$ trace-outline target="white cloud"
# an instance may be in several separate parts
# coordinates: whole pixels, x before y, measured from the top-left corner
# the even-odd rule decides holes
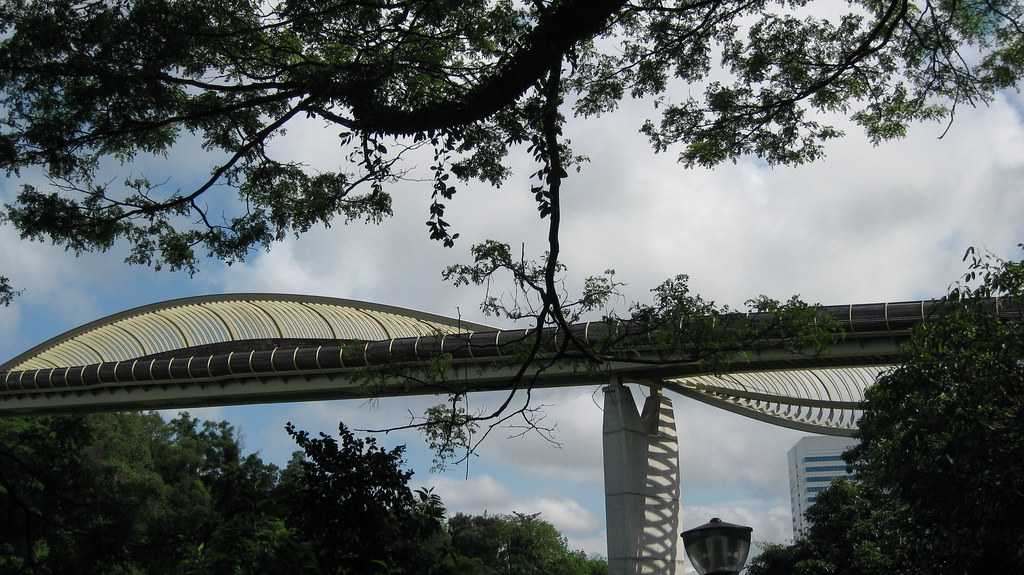
[[[29,303],[45,306],[67,317],[71,321],[83,322],[93,319],[99,313],[93,296],[86,291],[77,287],[93,281],[102,274],[100,270],[109,271],[109,266],[104,266],[101,257],[92,256],[88,265],[82,265],[73,255],[59,248],[41,243],[20,240],[16,230],[3,224],[0,228],[0,245],[17,249],[0,249],[0,273],[7,276],[15,289],[23,290],[23,295],[15,298],[12,307],[19,307]]]
[[[200,420],[217,421],[225,419],[226,412],[226,408],[221,406],[213,406],[211,407],[195,408],[158,410],[157,413],[166,421],[172,420],[185,411],[192,417]]]
[[[554,426],[552,437],[559,445],[553,444],[538,434],[530,433],[520,438],[504,440],[511,432],[498,434],[501,439],[487,446],[482,455],[487,460],[514,468],[526,473],[573,482],[600,483],[603,479],[601,448],[602,411],[603,395],[596,386],[556,390],[542,390],[534,391],[533,405],[544,405],[545,419],[539,424]]]
[[[14,289],[23,291],[8,307],[0,307],[0,364],[38,342],[38,336],[29,336],[28,332],[42,332],[48,335],[56,335],[59,331],[96,318],[101,315],[95,294],[88,286],[110,265],[104,265],[100,257],[94,256],[89,259],[97,265],[84,266],[71,255],[61,249],[39,243],[20,240],[16,231],[7,225],[0,226],[0,270],[0,274],[8,277]],[[51,323],[55,317],[62,325],[41,324],[37,319],[38,310],[45,310]],[[0,203],[5,199],[0,193]]]
[[[752,537],[753,542],[781,543],[792,539],[792,529],[791,516],[787,505],[779,501],[759,500],[738,500],[715,505],[697,505],[684,507],[681,512],[682,518],[681,522],[682,530],[686,530],[707,522],[716,516],[726,522],[749,526],[753,528]]]
[[[990,108],[963,111],[949,136],[939,142],[939,125],[914,125],[907,139],[871,147],[857,127],[841,122],[851,135],[828,146],[829,157],[812,165],[769,169],[751,159],[711,170],[682,168],[671,154],[654,155],[636,128],[647,111],[643,103],[626,103],[621,113],[594,120],[568,122],[567,131],[579,149],[594,161],[564,183],[562,249],[572,289],[583,277],[613,267],[628,284],[620,309],[630,300],[648,301],[647,290],[675,273],[689,273],[698,291],[717,300],[737,304],[761,292],[781,298],[797,293],[821,303],[907,299],[941,294],[962,269],[960,257],[967,245],[981,245],[1010,256],[1023,230],[1017,216],[1024,208],[1024,132],[1013,95],[999,96]],[[455,289],[440,282],[440,271],[448,264],[467,260],[466,249],[472,243],[489,237],[524,245],[528,256],[542,253],[545,231],[527,191],[529,164],[518,154],[510,160],[519,170],[500,191],[480,184],[459,191],[446,214],[463,237],[452,251],[426,239],[424,226],[430,183],[404,182],[393,187],[396,216],[379,227],[356,224],[312,231],[225,273],[220,282],[228,290],[250,289],[311,292],[404,305],[484,321],[475,308],[482,292],[473,288]],[[334,135],[310,124],[298,126],[278,145],[316,168],[331,167],[337,162]]]
[[[553,524],[563,533],[569,535],[592,532],[602,526],[603,522],[599,521],[596,516],[586,509],[579,503],[573,499],[561,497],[553,498],[539,498],[531,504],[526,505],[527,512],[538,512],[544,518]]]
[[[680,449],[681,471],[684,492],[689,489],[731,489],[763,495],[785,495],[788,478],[784,453],[804,434],[747,418],[669,393],[675,409]],[[603,393],[597,387],[534,391],[536,404],[545,404],[546,421],[556,425],[553,438],[561,444],[556,447],[535,433],[511,440],[505,438],[508,434],[495,434],[482,451],[481,458],[493,464],[503,465],[522,473],[569,482],[582,482],[600,485],[603,481],[602,444]],[[644,387],[632,386],[639,410],[646,394]],[[474,399],[474,406],[481,402]]]
[[[743,417],[680,397],[674,397],[680,446],[680,460],[684,498],[687,492],[696,489],[732,490],[766,497],[787,495],[788,479],[785,453],[804,434]]]
[[[653,157],[635,128],[640,111],[569,126],[575,141],[595,144],[591,156],[603,158],[566,185],[565,252],[571,268],[613,267],[639,290],[679,271],[690,273],[702,293],[733,304],[762,291],[780,297],[799,292],[825,303],[903,298],[940,293],[961,268],[959,258],[967,244],[984,244],[1005,253],[1021,235],[1017,214],[1024,206],[1019,175],[1024,171],[1024,130],[1010,101],[1001,97],[988,109],[963,112],[950,137],[938,142],[936,126],[915,126],[907,139],[872,148],[854,126],[848,138],[830,145],[828,159],[803,167],[768,169],[749,159],[713,170],[683,170],[669,154]]]
[[[539,513],[541,518],[551,523],[565,536],[571,549],[582,549],[589,553],[605,554],[603,520],[574,499],[562,496],[542,496],[534,497],[515,494],[499,480],[490,475],[478,475],[465,480],[448,477],[432,476],[422,485],[433,489],[443,500],[450,514],[458,513],[477,514],[510,514],[514,512],[526,514]]]
[[[747,564],[760,553],[760,546],[769,543],[787,543],[792,541],[791,517],[787,505],[783,501],[759,500],[739,500],[717,505],[703,505],[684,507],[681,512],[681,530],[689,529],[705,523],[716,516],[726,522],[753,527],[751,538],[752,543]],[[697,573],[686,556],[685,566],[686,574]]]
[[[602,529],[601,531],[589,536],[577,536],[568,540],[568,547],[573,550],[583,550],[588,556],[595,555],[607,557],[607,536],[606,531]]]
[[[261,410],[255,420],[258,424],[249,429],[249,439],[253,448],[258,448],[263,458],[281,465],[287,462],[291,453],[297,449],[293,441],[283,430],[287,422],[292,422],[296,428],[318,433],[337,434],[339,422],[354,430],[397,426],[407,423],[411,413],[419,415],[428,407],[442,400],[432,396],[420,396],[412,398],[390,398],[378,400],[359,400],[327,401],[281,404],[263,408],[255,407],[252,411]],[[389,447],[407,443],[417,449],[423,449],[423,440],[417,431],[407,430],[373,436],[380,443]],[[426,473],[427,469],[416,469],[417,475]]]
[[[509,490],[495,478],[489,475],[479,475],[465,480],[434,476],[425,482],[424,486],[433,489],[442,499],[450,512],[481,513],[485,512],[494,513],[509,513],[520,510],[511,505]]]

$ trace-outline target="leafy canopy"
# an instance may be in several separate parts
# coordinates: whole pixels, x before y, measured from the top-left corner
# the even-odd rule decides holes
[[[1016,573],[1024,570],[1024,533],[1018,528],[1024,504],[1024,315],[1007,322],[992,314],[997,295],[1001,306],[1024,304],[1024,262],[1000,261],[968,251],[971,266],[962,283],[952,290],[940,315],[917,327],[900,365],[885,374],[867,391],[864,415],[859,424],[860,444],[844,456],[855,468],[857,482],[834,484],[821,493],[807,514],[813,525],[806,539],[789,548],[772,548],[751,565],[751,575],[767,575],[773,573],[855,575],[909,574]]]
[[[441,498],[428,490],[412,490],[408,484],[412,472],[403,469],[402,448],[382,449],[371,440],[361,440],[340,424],[338,436],[314,435],[286,426],[299,448],[285,469],[263,462],[257,454],[243,455],[237,432],[225,422],[200,421],[185,414],[166,422],[157,414],[120,413],[83,416],[0,418],[0,541],[0,574],[210,574],[239,573],[462,575],[466,573],[549,573],[557,575],[599,575],[608,571],[605,562],[568,550],[564,538],[547,522],[536,516],[456,516],[448,522]]]
[[[462,556],[458,559],[454,571],[458,573],[472,573],[478,575],[607,575],[607,564],[604,560],[589,558],[581,551],[569,551],[565,538],[549,523],[536,514],[524,514],[471,516],[459,513],[452,517],[448,524],[453,546],[457,548]]]
[[[1017,85],[1024,62],[1023,6],[1019,0],[857,0],[840,7],[831,2],[747,0],[470,0],[277,0],[117,0],[113,1],[9,0],[0,3],[0,166],[11,175],[30,168],[43,170],[50,184],[23,187],[4,216],[25,238],[48,240],[76,252],[108,249],[121,239],[130,246],[129,262],[193,270],[203,254],[230,262],[243,259],[250,250],[338,219],[377,221],[391,213],[387,186],[408,174],[402,157],[420,146],[433,149],[429,236],[451,245],[457,236],[443,217],[458,183],[477,179],[499,186],[510,174],[505,159],[512,147],[526,144],[549,160],[551,145],[568,146],[542,133],[546,103],[568,101],[577,116],[612,113],[624,97],[650,98],[658,113],[642,126],[656,150],[677,149],[685,165],[711,166],[752,153],[772,164],[794,164],[819,158],[823,142],[842,135],[821,113],[847,115],[876,141],[903,136],[910,122],[951,116],[958,105],[985,103],[996,91]],[[155,184],[140,176],[101,182],[96,175],[104,160],[130,162],[140,154],[164,154],[187,133],[196,135],[217,165],[203,183],[184,190],[179,182]],[[338,167],[325,173],[272,156],[268,143],[299,118],[310,118],[338,129]],[[540,217],[558,210],[538,187]],[[565,153],[553,174],[563,178],[574,160]],[[225,187],[236,190],[238,203],[219,198]],[[678,98],[678,86],[696,95]]]
[[[308,554],[282,519],[283,511],[273,495],[280,472],[254,455],[242,456],[235,431],[227,423],[200,422],[186,414],[166,423],[156,414],[124,414],[62,417],[9,418],[0,419],[0,510],[6,519],[0,531],[0,573],[145,573],[154,574],[290,571],[308,562]]]

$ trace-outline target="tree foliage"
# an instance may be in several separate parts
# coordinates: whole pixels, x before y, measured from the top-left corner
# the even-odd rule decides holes
[[[582,551],[573,552],[568,550],[565,538],[561,536],[553,526],[536,515],[516,513],[510,515],[493,515],[473,516],[457,514],[448,521],[453,545],[461,553],[453,572],[490,575],[607,575],[607,565],[605,561],[586,557]]]
[[[7,307],[20,292],[11,286],[8,278],[4,276],[0,276],[0,306]]]
[[[35,1],[10,0],[0,4],[0,97],[5,113],[0,125],[0,166],[9,173],[39,167],[52,181],[46,187],[24,186],[5,217],[27,238],[45,239],[74,251],[106,250],[121,239],[131,245],[130,262],[193,269],[202,254],[235,262],[252,249],[340,218],[378,220],[391,212],[386,186],[407,173],[401,157],[419,146],[433,149],[431,205],[428,222],[430,237],[452,244],[444,207],[462,181],[479,180],[498,185],[508,177],[507,153],[522,144],[536,155],[548,184],[565,177],[575,162],[559,132],[561,102],[568,97],[574,115],[591,116],[612,112],[625,97],[652,98],[659,112],[642,126],[656,150],[679,149],[684,164],[711,166],[752,153],[773,164],[794,164],[819,158],[823,142],[841,135],[820,113],[842,113],[863,127],[875,142],[902,136],[912,121],[950,116],[958,105],[984,103],[998,90],[1017,85],[1024,62],[1023,5],[1017,0],[948,1],[858,0],[839,10],[830,4],[735,0],[542,0],[517,4],[508,0],[280,1],[227,0]],[[100,182],[95,176],[105,159],[129,163],[140,154],[164,154],[186,134],[195,134],[217,164],[207,179],[193,188],[157,185],[140,176]],[[333,171],[315,172],[299,163],[275,158],[267,145],[299,118],[313,118],[339,131],[339,166]],[[534,189],[541,217],[558,218],[558,201],[543,183]],[[239,205],[216,198],[225,186],[237,190]],[[679,85],[698,95],[677,99],[671,90]]]
[[[310,542],[321,573],[431,573],[430,565],[438,559],[421,554],[421,544],[441,535],[444,509],[439,497],[423,490],[415,495],[408,485],[412,472],[401,469],[403,447],[387,450],[377,447],[374,439],[363,440],[355,437],[343,424],[339,428],[339,441],[325,433],[315,438],[289,424],[286,429],[303,451],[289,469],[301,480],[284,482],[283,491],[288,503],[289,521],[301,539]]]
[[[877,491],[863,483],[839,479],[819,494],[815,504],[808,509],[807,515],[810,525],[806,536],[792,545],[766,545],[752,562],[748,571],[749,575],[886,575],[894,573],[927,573],[927,568],[921,571],[907,570],[915,561],[926,559],[904,542],[921,535],[910,526],[906,505],[884,492]]]
[[[449,523],[442,500],[429,490],[412,491],[408,484],[412,472],[402,469],[402,448],[386,450],[356,437],[342,424],[338,436],[314,437],[289,425],[287,429],[300,448],[283,471],[254,455],[243,455],[236,432],[226,423],[201,422],[185,414],[165,423],[157,414],[122,414],[0,419],[0,573],[191,574],[254,573],[463,575],[480,566],[494,573],[561,573],[567,575],[597,575],[605,563],[568,550],[557,530],[537,516],[487,517],[456,516]],[[501,535],[511,547],[481,549],[470,534],[477,525],[487,525],[486,537]]]
[[[940,314],[917,327],[900,365],[883,375],[867,392],[864,415],[859,424],[860,444],[844,456],[855,469],[857,482],[834,484],[821,493],[807,515],[813,524],[806,539],[789,548],[774,548],[755,563],[752,573],[833,573],[839,575],[909,574],[1012,573],[1024,569],[1024,532],[1017,527],[1024,512],[1024,330],[1024,316],[1008,321],[995,317],[996,296],[1002,307],[1024,303],[1024,262],[1002,261],[968,251],[971,266],[963,281],[952,290]]]
[[[0,538],[0,571],[12,573],[111,573],[254,572],[281,563],[280,554],[294,542],[270,493],[277,480],[277,469],[252,456],[242,457],[233,429],[226,424],[201,423],[185,415],[165,424],[158,415],[113,414],[84,417],[6,418],[0,421],[0,457],[4,462],[0,476],[0,506],[6,518]]]
[[[942,318],[920,327],[907,350],[907,359],[868,391],[864,418],[859,425],[863,446],[851,454],[855,470],[869,484],[888,487],[895,498],[906,505],[910,520],[930,535],[916,544],[927,554],[932,573],[960,573],[974,570],[1013,572],[1024,568],[1024,531],[1012,528],[1024,512],[1024,339],[1024,316],[1008,322],[995,319],[989,297],[999,296],[1003,305],[1024,303],[1024,262],[1005,262],[974,256],[965,283],[952,292]]]

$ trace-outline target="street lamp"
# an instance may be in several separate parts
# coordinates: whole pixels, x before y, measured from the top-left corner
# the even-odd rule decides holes
[[[735,575],[743,568],[749,552],[752,527],[727,523],[713,517],[708,523],[683,532],[681,535],[687,555],[700,575]]]

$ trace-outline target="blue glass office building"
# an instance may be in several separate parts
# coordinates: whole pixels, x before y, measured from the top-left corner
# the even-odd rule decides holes
[[[804,532],[807,526],[804,516],[805,511],[815,502],[818,492],[822,491],[836,478],[852,476],[841,456],[843,452],[857,443],[854,439],[828,436],[808,436],[799,440],[788,453],[788,462],[794,539],[798,539]]]

